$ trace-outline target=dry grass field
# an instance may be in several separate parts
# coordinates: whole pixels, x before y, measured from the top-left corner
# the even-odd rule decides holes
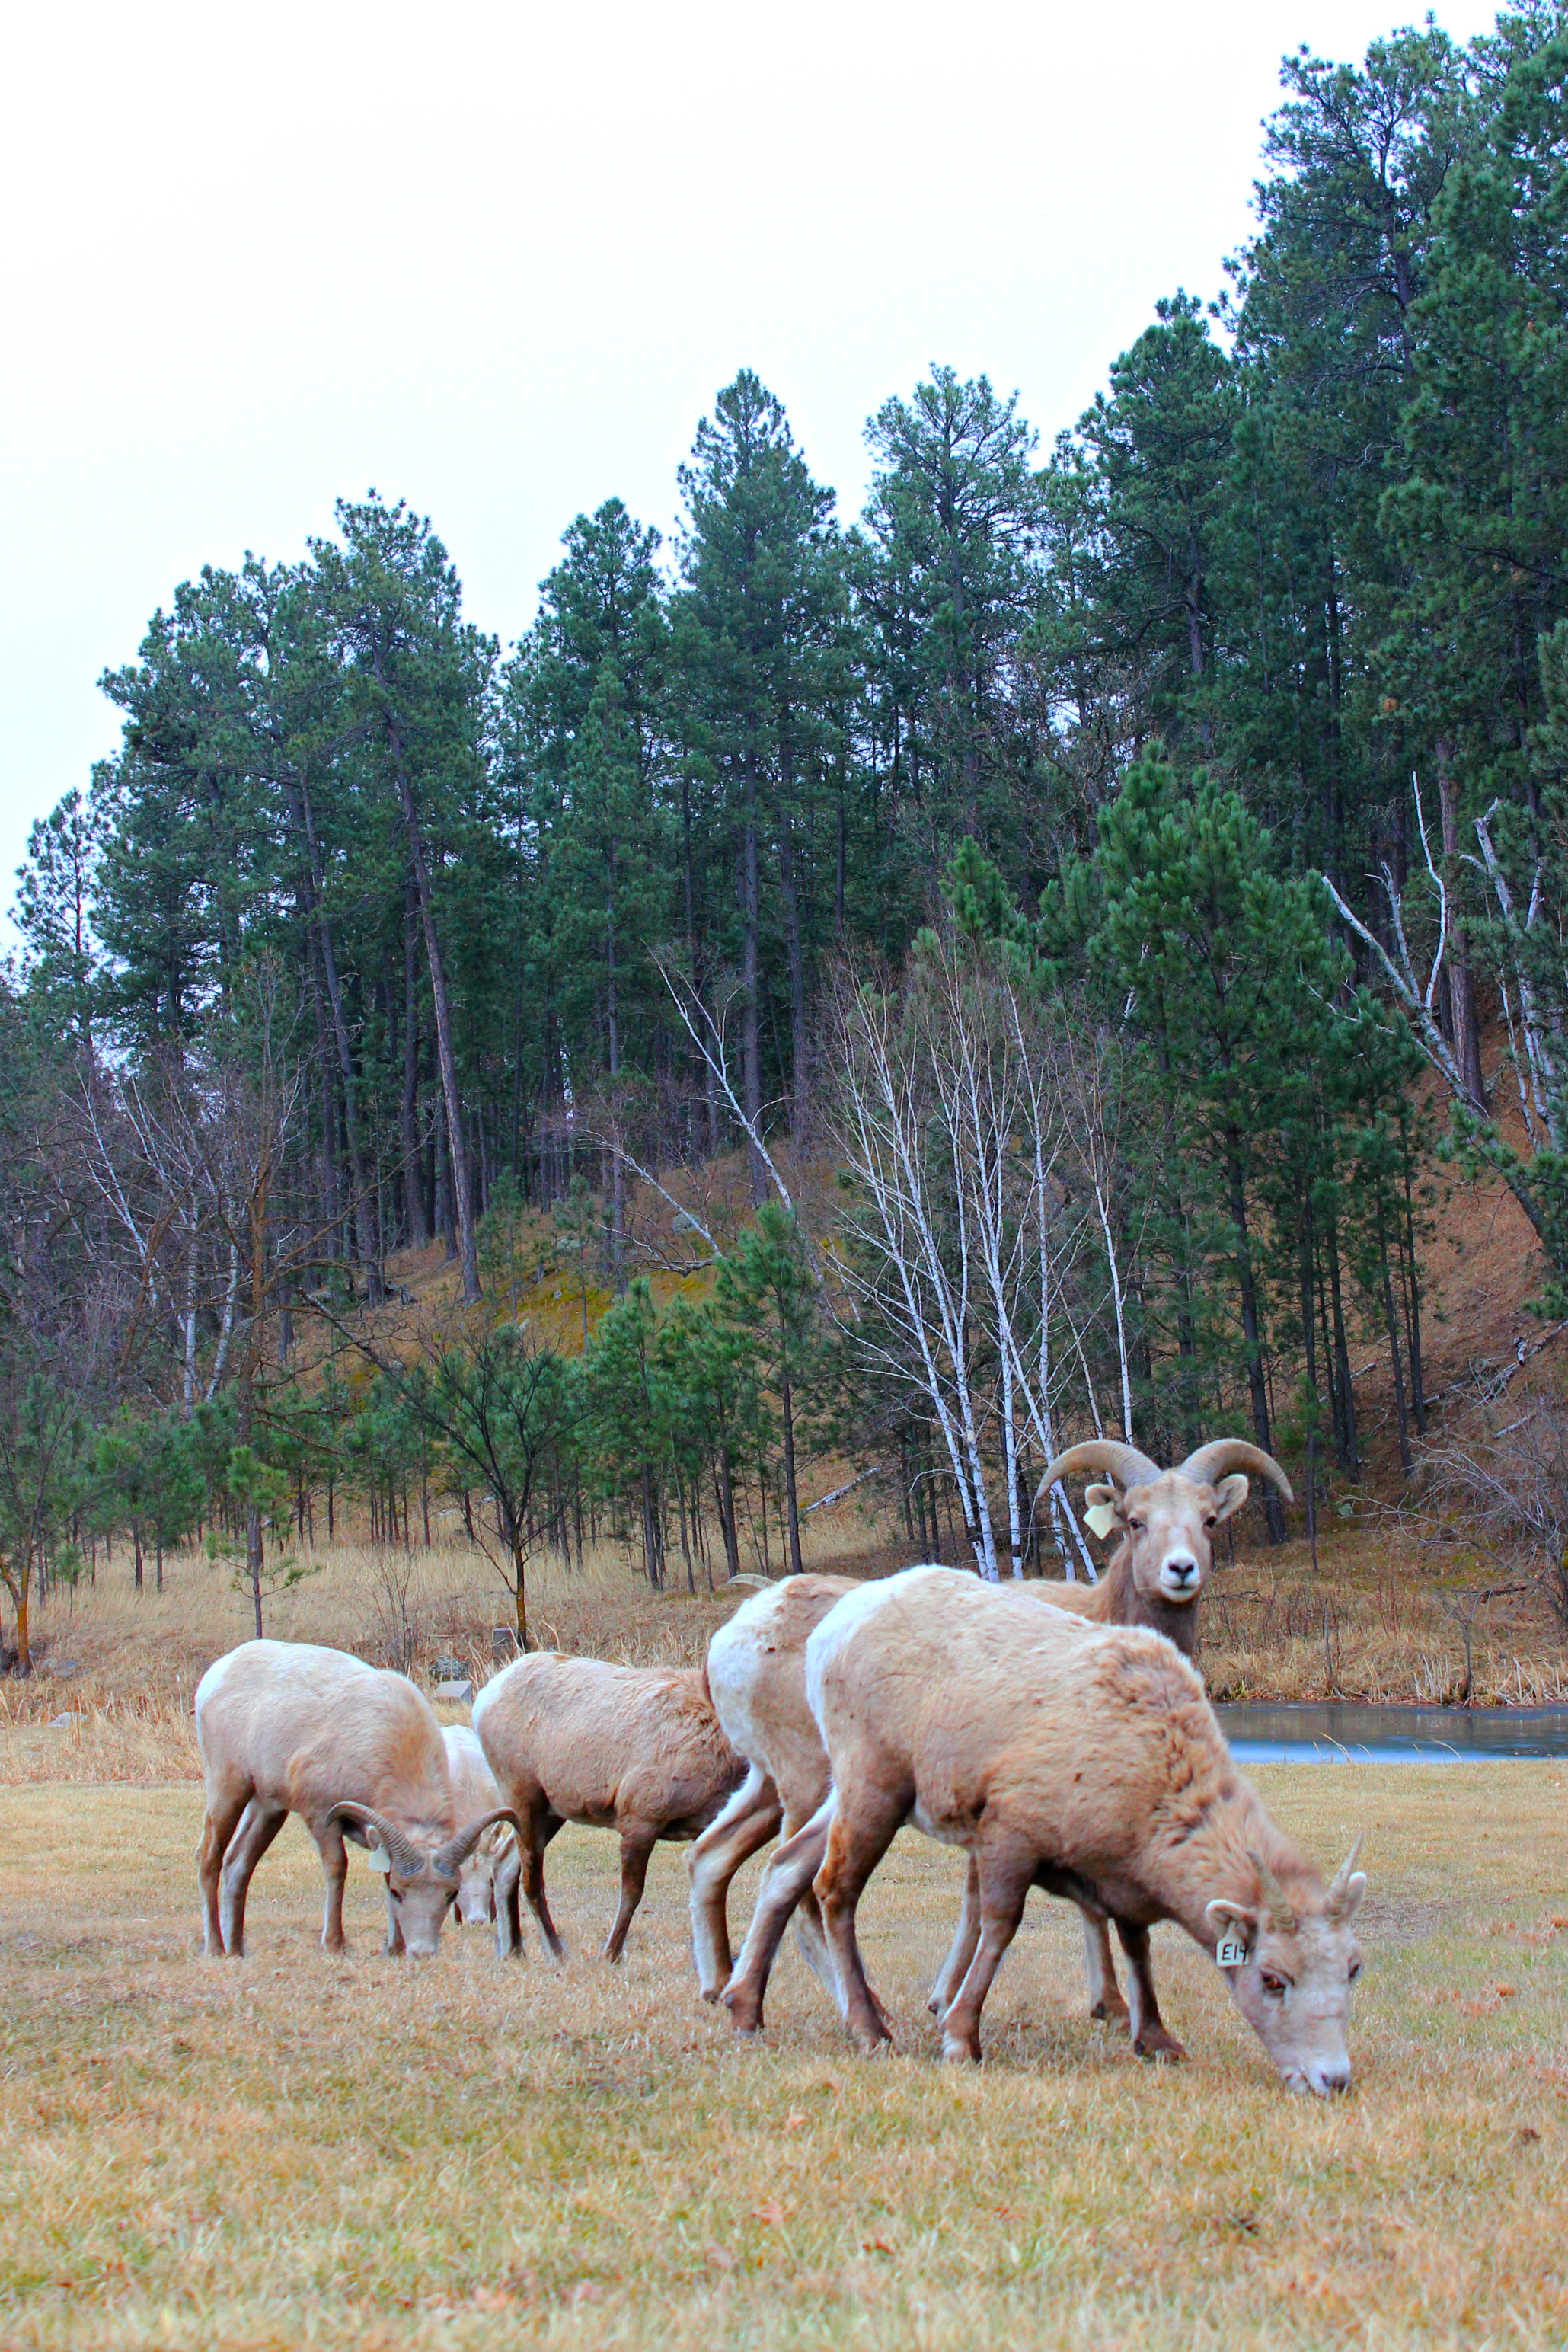
[[[345,1959],[320,1955],[316,1851],[292,1823],[257,1874],[246,1962],[199,1958],[192,1864],[202,1804],[191,1784],[0,1787],[0,2341],[9,2347],[119,2347],[923,2346],[1560,2347],[1568,2340],[1568,1835],[1561,1767],[1281,1769],[1259,1776],[1276,1814],[1330,1862],[1367,1825],[1366,1971],[1354,2021],[1354,2088],[1331,2105],[1289,2095],[1205,1960],[1171,1929],[1155,1937],[1168,2016],[1194,2053],[1187,2067],[1145,2067],[1083,2016],[1076,1916],[1038,1897],[991,2000],[983,2069],[943,2068],[921,2000],[953,1916],[956,1861],[908,1833],[896,1843],[862,1912],[873,1975],[905,2026],[895,2056],[861,2062],[797,1956],[780,1964],[766,2046],[747,2049],[695,1994],[686,1944],[683,1855],[662,1850],[622,1969],[591,1956],[612,1910],[611,1841],[568,1831],[550,1851],[557,1914],[574,1950],[563,1972],[539,1954],[501,1969],[476,1931],[450,1932],[428,1966],[383,1958],[376,1882],[354,1863]]]
[[[165,1594],[131,1598],[119,1559],[96,1589],[44,1614],[43,1672],[0,1686],[0,2347],[467,2347],[507,2345],[1192,2347],[1515,2346],[1552,2352],[1568,2343],[1568,1767],[1550,1764],[1271,1769],[1258,1776],[1274,1812],[1331,1867],[1364,1825],[1370,1878],[1350,2095],[1328,2106],[1287,2095],[1207,1961],[1172,1929],[1155,1938],[1168,2019],[1193,2052],[1187,2067],[1145,2067],[1085,2016],[1077,1917],[1038,1896],[988,2004],[983,2069],[944,2069],[923,1998],[947,1941],[958,1890],[956,1858],[905,1833],[873,1883],[861,1915],[873,1976],[904,2026],[896,2055],[861,2062],[799,1958],[780,1963],[763,2047],[744,2047],[694,1992],[682,1851],[661,1849],[620,1970],[594,1957],[614,1907],[612,1842],[570,1830],[550,1849],[551,1897],[573,1957],[558,1971],[529,1925],[527,1960],[500,1968],[486,1937],[450,1930],[426,1967],[384,1958],[380,1885],[358,1856],[350,1865],[348,1958],[320,1955],[319,1860],[291,1823],[257,1874],[243,1964],[199,1957],[193,1860],[202,1809],[189,1698],[204,1665],[250,1631],[244,1604],[203,1561],[172,1559]],[[343,1546],[271,1606],[268,1631],[365,1649],[406,1629],[420,1675],[445,1650],[486,1671],[506,1594],[471,1551],[392,1555]],[[530,1601],[542,1637],[624,1658],[695,1659],[733,1597],[648,1593],[609,1549],[580,1575],[541,1566]],[[1216,1590],[1272,1591],[1275,1621],[1227,1646],[1217,1610],[1206,1668],[1322,1695],[1322,1640],[1284,1628],[1285,1600],[1311,1573],[1228,1562]],[[1395,1682],[1446,1625],[1408,1575],[1379,1634],[1379,1571],[1342,1555],[1311,1591],[1362,1597],[1340,1625]],[[813,1526],[813,1565],[893,1566],[848,1514],[839,1534]],[[1539,1695],[1562,1693],[1562,1650],[1544,1646]],[[1501,1650],[1486,1653],[1496,1696],[1511,1696]]]

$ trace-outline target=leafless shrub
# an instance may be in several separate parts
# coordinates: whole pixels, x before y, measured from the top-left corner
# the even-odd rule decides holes
[[[1491,1416],[1471,1435],[1434,1444],[1426,1454],[1422,1482],[1426,1497],[1438,1508],[1463,1512],[1487,1534],[1501,1554],[1521,1556],[1535,1565],[1555,1614],[1568,1626],[1568,1404],[1552,1396],[1534,1395],[1500,1424]]]
[[[413,1553],[382,1547],[372,1553],[364,1574],[364,1588],[372,1627],[367,1643],[379,1664],[408,1675],[412,1673],[420,1629],[417,1570]]]

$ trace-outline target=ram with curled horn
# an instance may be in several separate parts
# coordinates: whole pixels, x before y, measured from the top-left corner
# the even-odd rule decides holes
[[[1037,1510],[1058,1484],[1087,1472],[1102,1475],[1084,1490],[1092,1528],[1116,1540],[1113,1553],[1097,1584],[1050,1586],[1040,1595],[1103,1622],[1146,1625],[1164,1634],[1189,1657],[1196,1644],[1198,1621],[1196,1605],[1211,1570],[1213,1534],[1249,1499],[1249,1474],[1269,1482],[1287,1503],[1294,1500],[1289,1479],[1272,1456],[1240,1438],[1218,1438],[1198,1447],[1177,1467],[1165,1472],[1135,1445],[1098,1437],[1074,1445],[1048,1465],[1037,1492]]]
[[[198,1858],[206,1953],[214,1957],[243,1957],[246,1896],[255,1868],[291,1812],[298,1813],[319,1845],[326,1884],[322,1948],[342,1951],[346,1840],[366,1848],[387,1883],[389,1953],[429,1958],[437,1948],[441,1927],[458,1893],[464,1862],[496,1823],[517,1819],[505,1806],[460,1818],[440,1724],[422,1693],[402,1675],[379,1670],[347,1654],[313,1645],[260,1641],[244,1643],[207,1669],[196,1692],[194,1710],[207,1808]]]

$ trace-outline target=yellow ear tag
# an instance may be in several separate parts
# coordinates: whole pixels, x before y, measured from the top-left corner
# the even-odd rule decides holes
[[[1244,1939],[1232,1930],[1219,1939],[1216,1951],[1216,1964],[1221,1968],[1244,1966],[1247,1958],[1247,1946]]]
[[[1106,1538],[1117,1523],[1117,1514],[1113,1507],[1103,1502],[1086,1508],[1083,1518],[1092,1533],[1102,1540]]]
[[[384,1874],[390,1873],[390,1854],[384,1846],[378,1845],[369,1851],[367,1857],[370,1867],[375,1872]]]

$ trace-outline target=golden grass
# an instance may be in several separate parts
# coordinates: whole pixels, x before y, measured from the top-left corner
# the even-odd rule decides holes
[[[257,1874],[246,1962],[198,1958],[193,1861],[201,1799],[189,1785],[103,1788],[65,1817],[48,1788],[0,1789],[0,2342],[12,2347],[612,2346],[1129,2347],[1561,2347],[1568,2338],[1568,1949],[1563,1768],[1518,1766],[1281,1769],[1258,1775],[1276,1816],[1328,1861],[1367,1822],[1366,1971],[1353,2029],[1356,2087],[1333,2105],[1291,2098],[1278,2083],[1209,1965],[1172,1929],[1155,1937],[1167,2014],[1194,2053],[1187,2068],[1147,2069],[1084,2017],[1076,1918],[1038,1897],[991,2000],[982,2071],[943,2069],[921,2001],[953,1920],[956,1860],[909,1834],[897,1842],[862,1912],[873,1974],[904,2025],[897,2055],[871,2063],[853,2057],[822,1994],[792,1953],[779,1965],[766,2047],[744,2049],[694,1994],[680,1854],[661,1849],[620,1971],[590,1956],[612,1911],[613,1845],[600,1833],[567,1831],[550,1850],[555,1906],[575,1957],[499,1968],[485,1937],[450,1933],[428,1968],[382,1958],[375,1882],[356,1859],[350,1880],[350,1957],[320,1956],[316,1851],[291,1823]]]
[[[164,1590],[135,1595],[124,1562],[99,1566],[97,1586],[54,1594],[34,1620],[37,1672],[29,1681],[0,1680],[0,1785],[42,1780],[78,1781],[196,1778],[200,1772],[190,1714],[194,1689],[208,1664],[255,1632],[250,1601],[199,1553],[167,1556]],[[440,1655],[456,1656],[477,1683],[494,1670],[490,1628],[512,1623],[511,1592],[477,1549],[444,1542],[427,1549],[347,1543],[298,1557],[308,1574],[265,1601],[265,1631],[272,1638],[325,1643],[389,1664],[397,1635],[411,1636],[410,1671],[425,1682]],[[541,1554],[529,1571],[530,1629],[534,1641],[632,1664],[695,1664],[740,1597],[733,1588],[711,1594],[699,1569],[695,1596],[683,1584],[655,1595],[620,1547],[603,1543],[569,1572],[553,1554]],[[807,1566],[829,1569],[852,1554],[864,1531],[852,1522],[811,1528],[803,1549]]]
[[[1351,1697],[1433,1704],[1457,1701],[1464,1691],[1466,1591],[1514,1581],[1506,1568],[1472,1549],[1434,1559],[1401,1549],[1396,1534],[1337,1525],[1326,1532],[1315,1574],[1303,1542],[1219,1561],[1205,1600],[1200,1665],[1216,1699]],[[198,1768],[189,1719],[192,1694],[207,1664],[252,1633],[250,1601],[200,1555],[171,1555],[163,1592],[134,1596],[124,1559],[100,1565],[96,1588],[53,1595],[34,1622],[40,1671],[31,1683],[0,1682],[0,1784],[42,1778],[72,1780],[193,1778]],[[354,1649],[382,1664],[392,1661],[392,1636],[405,1629],[412,1639],[412,1671],[427,1679],[439,1654],[457,1655],[478,1682],[492,1670],[490,1628],[511,1622],[510,1591],[480,1551],[449,1537],[428,1550],[350,1542],[300,1556],[310,1573],[265,1603],[267,1633]],[[540,1553],[529,1572],[529,1620],[535,1640],[630,1663],[695,1664],[737,1599],[732,1591],[686,1592],[674,1561],[668,1591],[654,1595],[622,1547],[604,1543],[569,1572],[553,1554]],[[1568,1702],[1568,1642],[1534,1588],[1472,1609],[1473,1703],[1537,1705]],[[880,1574],[918,1556],[848,1503],[807,1520],[806,1566]],[[73,1719],[61,1730],[47,1727],[64,1713]]]

